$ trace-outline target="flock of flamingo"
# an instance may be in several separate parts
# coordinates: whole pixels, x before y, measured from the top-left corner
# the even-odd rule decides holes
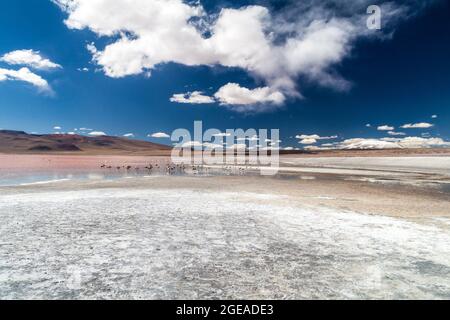
[[[103,164],[99,168],[106,170],[129,173],[133,172],[138,173],[154,174],[177,175],[187,175],[191,174],[196,175],[223,174],[221,175],[245,175],[252,169],[248,166],[242,167],[233,166],[211,167],[200,165],[196,165],[176,164],[171,162],[163,163],[158,162],[154,163],[151,163],[143,167],[139,166],[124,165],[118,166]]]

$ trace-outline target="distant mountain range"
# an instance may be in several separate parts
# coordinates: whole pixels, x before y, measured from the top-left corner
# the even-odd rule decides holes
[[[90,137],[78,135],[60,134],[51,134],[43,135],[29,134],[22,131],[0,130],[0,153],[16,153],[21,154],[26,153],[30,154],[37,153],[65,153],[113,155],[166,155],[170,153],[171,147],[165,145],[152,143],[150,142],[110,136]]]
[[[109,136],[91,137],[78,135],[60,134],[48,134],[44,135],[30,134],[22,131],[0,130],[0,154],[71,154],[90,155],[157,156],[169,156],[172,149],[170,146],[126,138]],[[325,156],[378,156],[421,155],[431,154],[440,155],[450,155],[450,148],[429,148],[401,149],[379,144],[365,143],[362,144],[357,141],[346,148],[335,150],[306,150],[294,151],[280,150],[280,154],[284,155]]]

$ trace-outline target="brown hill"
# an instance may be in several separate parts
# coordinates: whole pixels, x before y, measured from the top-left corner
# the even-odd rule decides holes
[[[65,153],[101,155],[166,155],[170,153],[171,147],[164,145],[152,143],[150,142],[110,136],[94,137],[89,137],[77,135],[60,134],[38,135],[28,134],[22,131],[0,130],[0,153],[30,154],[43,153]]]

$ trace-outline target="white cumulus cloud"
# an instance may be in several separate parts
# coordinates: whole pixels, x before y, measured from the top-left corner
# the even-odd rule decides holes
[[[36,69],[49,69],[62,68],[60,65],[53,62],[48,59],[41,56],[40,52],[29,49],[30,50],[18,50],[7,53],[0,58],[0,60],[7,63],[11,65],[22,65],[30,67]]]
[[[90,136],[97,137],[106,136],[107,134],[105,132],[101,131],[93,131],[89,133]]]
[[[228,83],[219,89],[217,93],[213,96],[223,105],[235,106],[238,111],[242,111],[257,108],[257,105],[266,104],[276,105],[278,106],[283,104],[286,98],[280,91],[275,90],[275,91],[268,87],[264,87],[252,89],[245,88],[235,83]]]
[[[398,142],[402,147],[409,148],[419,148],[440,147],[450,147],[450,142],[446,141],[441,138],[432,138],[412,137],[407,137],[398,141]]]
[[[391,131],[395,129],[394,127],[387,125],[382,125],[384,126],[380,126],[376,129],[379,131]]]
[[[317,139],[311,138],[304,138],[306,139],[302,139],[299,143],[304,145],[308,145],[315,144],[317,143]]]
[[[90,43],[89,48],[94,63],[98,64],[107,76],[117,78],[131,75],[144,74],[148,75],[160,64],[172,62],[188,66],[217,65],[243,69],[258,81],[264,82],[264,87],[255,91],[233,86],[244,97],[228,96],[226,88],[215,98],[225,104],[251,105],[256,102],[266,103],[274,107],[285,102],[285,97],[302,97],[296,81],[303,79],[340,90],[347,90],[351,84],[336,72],[336,66],[349,56],[357,39],[363,37],[379,37],[380,33],[369,32],[364,22],[367,18],[366,10],[371,0],[349,1],[343,6],[332,6],[336,0],[292,2],[286,10],[274,13],[262,5],[253,5],[231,8],[222,8],[217,12],[208,12],[198,1],[164,0],[51,0],[69,15],[65,22],[68,28],[79,30],[88,29],[100,36],[109,38],[108,44],[102,48]],[[407,16],[404,9],[421,8],[414,0],[405,5],[393,2],[383,5],[384,23],[387,29],[402,16]],[[265,110],[261,108],[254,111]]]
[[[414,137],[396,138],[393,137],[389,138],[376,139],[358,138],[345,140],[337,144],[334,148],[339,149],[399,149],[406,148],[404,149],[419,148],[446,147],[450,147],[450,142],[446,141],[441,138],[430,138]]]
[[[158,133],[151,134],[151,136],[149,133],[148,137],[155,138],[170,138],[170,135],[167,134],[162,132],[158,132]]]
[[[26,66],[18,70],[12,70],[8,69],[0,68],[0,81],[19,81],[23,82],[28,83],[39,89],[40,91],[47,92],[51,92],[51,89],[47,81],[40,76],[36,74],[31,71]]]

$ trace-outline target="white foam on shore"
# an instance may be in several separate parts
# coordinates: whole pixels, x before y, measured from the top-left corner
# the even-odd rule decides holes
[[[54,180],[49,180],[26,183],[22,183],[18,185],[20,186],[25,186],[42,185],[55,183],[69,181],[72,179],[56,179]]]
[[[315,197],[316,199],[323,200],[336,200],[338,199],[334,197],[324,196],[319,196]]]
[[[321,208],[301,207],[290,205],[267,205],[268,200],[289,202],[286,198],[269,195],[235,192],[224,193],[182,189],[154,190],[120,188],[63,192],[43,192],[27,194],[0,195],[0,299],[38,299],[42,298],[77,299],[95,298],[100,299],[208,299],[212,298],[233,299],[256,299],[381,298],[385,299],[428,298],[450,298],[450,236],[447,231],[438,227],[422,225],[388,217],[364,215]]]

